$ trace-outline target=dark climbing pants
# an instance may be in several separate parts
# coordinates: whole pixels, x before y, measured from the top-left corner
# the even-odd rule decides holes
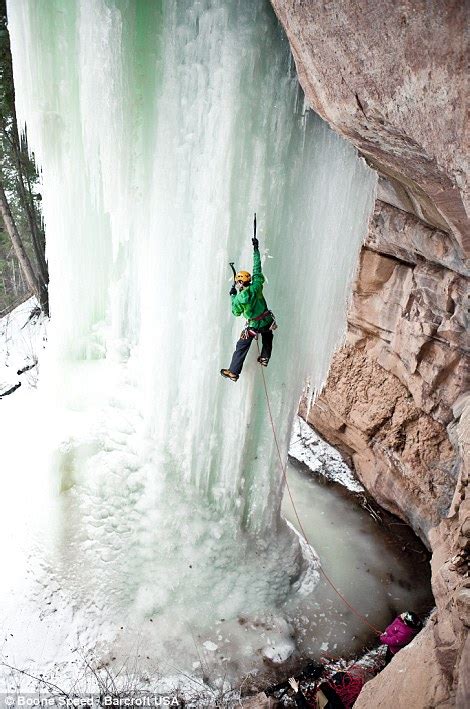
[[[250,337],[246,339],[240,338],[237,343],[235,351],[232,357],[231,363],[229,368],[232,373],[239,375],[242,370],[244,362],[254,337]],[[273,339],[273,333],[268,327],[256,331],[261,335],[262,341],[261,357],[267,358],[269,360],[271,356]]]

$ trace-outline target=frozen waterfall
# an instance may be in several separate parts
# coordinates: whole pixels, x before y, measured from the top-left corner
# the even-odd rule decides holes
[[[243,322],[230,316],[230,262],[252,271],[251,238],[253,211],[257,211],[267,299],[279,322],[267,377],[275,420],[285,454],[293,417],[306,380],[314,391],[325,381],[330,359],[344,332],[347,297],[374,197],[375,177],[355,152],[307,108],[297,82],[287,42],[267,0],[192,0],[153,2],[135,0],[10,0],[8,4],[19,122],[27,125],[29,143],[42,169],[42,191],[50,276],[51,325],[48,351],[42,366],[41,396],[49,413],[44,428],[53,429],[52,475],[42,472],[54,510],[54,534],[43,552],[63,601],[83,611],[88,627],[85,644],[108,643],[128,648],[134,628],[168,650],[174,642],[180,655],[188,624],[199,629],[252,614],[274,613],[282,636],[282,606],[292,597],[312,589],[312,568],[280,514],[282,483],[254,346],[237,385],[220,378],[219,369],[228,364]]]

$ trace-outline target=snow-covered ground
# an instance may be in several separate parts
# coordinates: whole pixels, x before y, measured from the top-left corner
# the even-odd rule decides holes
[[[0,398],[19,385],[25,389],[35,388],[38,380],[38,360],[41,350],[45,347],[47,336],[47,320],[40,311],[35,298],[30,298],[17,307],[7,315],[0,319]]]
[[[340,453],[325,441],[301,418],[297,417],[294,423],[289,451],[291,457],[305,464],[312,472],[322,476],[329,480],[340,484],[353,492],[360,493],[365,491],[363,487],[341,457]]]

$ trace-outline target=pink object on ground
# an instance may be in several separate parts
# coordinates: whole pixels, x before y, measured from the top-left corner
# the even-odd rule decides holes
[[[381,635],[380,638],[381,642],[389,646],[391,653],[395,654],[406,645],[410,643],[412,639],[416,636],[419,630],[408,626],[399,615],[386,629]]]

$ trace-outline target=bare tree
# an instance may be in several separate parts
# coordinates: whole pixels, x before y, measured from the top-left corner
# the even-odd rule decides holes
[[[8,234],[11,240],[16,256],[24,274],[28,285],[30,289],[37,298],[41,303],[41,290],[34,272],[28,255],[26,251],[12,215],[8,201],[2,184],[0,182],[0,212]]]
[[[15,257],[26,282],[28,290],[35,295],[44,313],[49,315],[48,290],[49,277],[45,251],[45,236],[39,207],[40,199],[37,189],[39,178],[33,158],[29,153],[25,135],[19,133],[16,113],[12,61],[7,23],[6,4],[5,0],[0,0],[0,184],[1,188],[0,203],[0,210],[6,230],[0,229],[0,266],[8,275],[6,283],[11,283],[12,290],[3,288],[2,296],[11,308],[11,294],[15,292],[17,279],[15,275]],[[7,253],[7,235],[13,246],[13,254],[9,257]]]

